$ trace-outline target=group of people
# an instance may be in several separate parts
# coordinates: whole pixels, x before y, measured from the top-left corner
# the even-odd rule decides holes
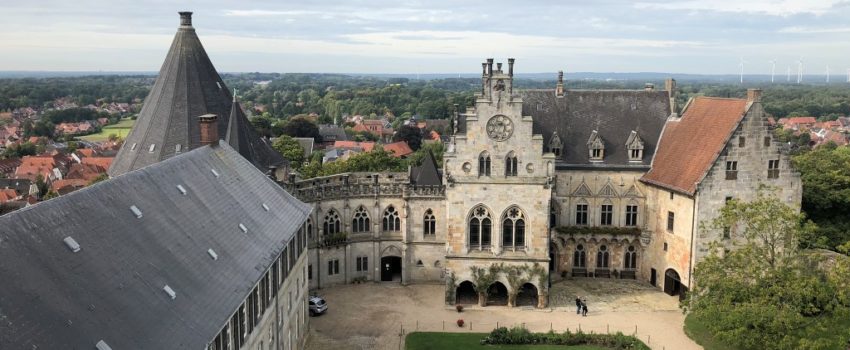
[[[576,296],[575,302],[577,309],[577,314],[581,314],[583,317],[587,317],[588,309],[586,299],[583,299],[578,296]]]

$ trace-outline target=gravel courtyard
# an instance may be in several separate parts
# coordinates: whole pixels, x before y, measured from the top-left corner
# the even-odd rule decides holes
[[[444,287],[440,285],[424,285],[402,286],[396,283],[373,283],[340,286],[323,289],[317,292],[329,303],[329,311],[325,315],[310,318],[310,338],[306,347],[311,350],[332,349],[400,349],[401,334],[415,331],[488,332],[497,326],[523,324],[532,331],[564,330],[568,329],[600,333],[621,331],[628,334],[635,334],[654,349],[702,349],[688,338],[682,328],[685,317],[678,308],[678,298],[668,296],[644,283],[626,280],[590,279],[577,279],[553,283],[550,300],[552,309],[539,310],[528,307],[513,308],[493,306],[481,308],[472,305],[459,314],[453,308],[444,306]],[[576,294],[587,298],[590,312],[586,318],[575,315],[574,300]],[[460,329],[455,323],[461,317],[467,324]]]

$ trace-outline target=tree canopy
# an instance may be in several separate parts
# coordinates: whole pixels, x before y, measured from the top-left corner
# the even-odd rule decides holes
[[[283,127],[282,134],[294,137],[312,137],[317,142],[321,142],[321,138],[318,126],[308,118],[298,117],[289,120]]]
[[[286,135],[283,135],[276,139],[272,146],[277,151],[281,154],[289,161],[291,166],[295,169],[299,169],[304,161],[304,149],[296,140],[291,137]]]
[[[395,134],[393,137],[393,141],[405,141],[412,150],[415,151],[419,150],[421,148],[422,140],[422,134],[421,130],[417,127],[412,125],[404,125],[397,129]]]

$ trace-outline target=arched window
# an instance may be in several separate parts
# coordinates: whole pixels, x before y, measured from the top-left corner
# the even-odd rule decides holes
[[[472,209],[469,221],[468,244],[470,249],[480,249],[489,248],[491,244],[491,228],[492,224],[491,220],[491,216],[488,210],[482,206],[478,206]]]
[[[549,228],[553,228],[557,226],[558,212],[558,207],[556,202],[551,200],[550,204],[549,219]]]
[[[505,176],[517,176],[518,172],[517,168],[518,164],[517,158],[514,152],[512,151],[506,156],[505,163]]]
[[[436,231],[436,222],[435,217],[431,209],[427,209],[424,216],[424,220],[423,224],[424,230],[424,234],[427,238],[427,236],[434,236]]]
[[[637,268],[636,267],[637,252],[634,246],[629,246],[625,254],[624,261],[624,268],[633,270]]]
[[[312,219],[313,218],[309,217],[308,218],[305,225],[306,234],[307,232],[308,241],[312,241],[314,239],[313,232],[313,224]]]
[[[479,156],[479,176],[490,176],[491,160],[490,156],[488,152],[484,151]]]
[[[596,267],[598,268],[602,268],[607,269],[609,266],[609,253],[606,245],[601,245],[597,253],[597,262]]]
[[[399,214],[393,206],[389,206],[384,212],[383,221],[383,231],[400,231],[400,221]]]
[[[502,246],[506,248],[519,248],[524,247],[525,239],[525,224],[523,212],[517,207],[511,207],[506,212],[502,220]]]
[[[331,209],[325,216],[323,225],[324,233],[326,236],[335,234],[340,232],[341,228],[340,227],[340,218],[338,214],[335,210]]]
[[[367,212],[364,207],[360,206],[354,213],[352,220],[352,232],[356,233],[360,233],[367,232],[371,231],[370,226],[370,220]]]
[[[586,259],[586,253],[585,253],[583,245],[579,244],[578,244],[575,249],[574,253],[573,266],[575,268],[583,268],[585,267]]]

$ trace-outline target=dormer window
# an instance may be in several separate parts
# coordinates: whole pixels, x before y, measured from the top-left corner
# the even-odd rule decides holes
[[[563,143],[557,133],[558,132],[554,132],[551,139],[550,138],[549,146],[550,152],[552,152],[556,157],[560,157]]]
[[[604,143],[602,139],[598,134],[597,130],[593,130],[588,140],[587,144],[589,151],[590,161],[594,162],[598,162],[603,160],[604,156]]]
[[[627,140],[626,145],[627,149],[629,153],[629,162],[641,162],[643,158],[644,143],[636,131],[632,130]]]

